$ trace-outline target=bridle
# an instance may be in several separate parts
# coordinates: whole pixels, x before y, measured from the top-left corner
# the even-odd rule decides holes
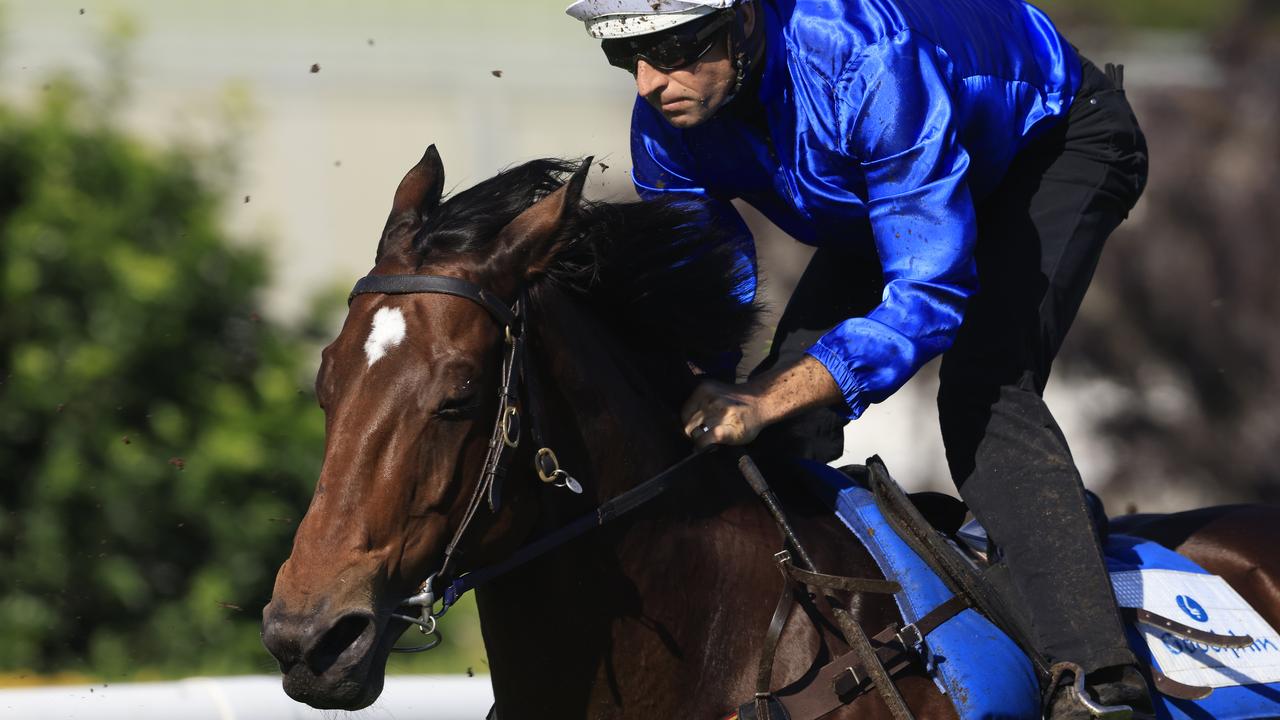
[[[503,328],[505,349],[502,364],[499,406],[481,473],[460,524],[446,547],[441,567],[429,576],[418,593],[402,602],[399,606],[421,608],[417,617],[395,613],[392,617],[417,624],[424,634],[433,637],[425,646],[395,649],[401,653],[428,650],[439,644],[440,635],[436,627],[437,618],[444,615],[451,603],[445,604],[439,612],[434,612],[436,597],[433,586],[437,578],[445,577],[452,568],[459,548],[479,509],[486,499],[490,510],[496,513],[502,505],[502,485],[510,455],[521,443],[522,428],[519,405],[520,384],[524,376],[525,321],[524,313],[528,298],[522,297],[509,307],[493,294],[478,285],[459,278],[436,275],[370,275],[359,280],[349,295],[348,304],[359,294],[445,294],[467,299],[483,307]],[[535,468],[544,482],[582,493],[579,483],[560,467],[555,452],[541,442],[540,433],[535,420],[532,424],[533,433],[540,447],[535,456]]]
[[[503,327],[505,348],[502,366],[499,405],[480,478],[468,502],[462,520],[446,547],[441,566],[427,577],[416,594],[400,602],[396,608],[419,614],[392,613],[390,617],[416,625],[429,638],[425,645],[391,649],[395,652],[423,652],[439,645],[442,638],[436,623],[464,593],[590,530],[604,524],[657,497],[670,486],[681,468],[716,446],[694,452],[643,483],[600,505],[596,510],[523,547],[493,566],[468,571],[438,593],[435,583],[452,571],[460,544],[486,497],[492,513],[501,508],[502,486],[511,452],[519,446],[522,434],[519,398],[522,380],[530,416],[530,433],[538,449],[534,455],[534,467],[541,482],[579,494],[583,491],[577,480],[560,467],[558,457],[542,438],[535,377],[527,372],[525,360],[527,294],[522,294],[510,308],[486,289],[463,279],[437,275],[370,275],[359,280],[348,297],[348,304],[360,294],[444,294],[468,299],[484,308]]]

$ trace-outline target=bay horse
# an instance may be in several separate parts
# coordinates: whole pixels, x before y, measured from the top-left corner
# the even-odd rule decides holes
[[[402,606],[443,563],[451,577],[500,561],[534,538],[543,537],[690,455],[677,410],[697,381],[688,362],[741,347],[755,323],[755,308],[734,295],[743,273],[734,242],[688,202],[588,203],[580,198],[590,165],[545,159],[518,165],[442,202],[444,171],[434,145],[399,184],[370,275],[381,290],[353,294],[345,324],[323,355],[315,392],[326,416],[326,448],[318,485],[263,615],[263,642],[279,663],[288,695],[318,708],[360,709],[379,697],[391,647],[410,623]],[[628,516],[514,569],[476,590],[498,715],[504,720],[528,718],[723,718],[752,697],[765,628],[783,582],[772,557],[782,546],[774,520],[731,467],[708,458],[695,461],[666,494]],[[779,488],[795,526],[824,572],[864,578],[882,578],[873,561],[832,514],[802,492]],[[780,641],[773,674],[775,688],[805,676],[848,649],[830,621],[809,606],[792,614]],[[582,494],[540,479],[531,442],[513,443],[504,478],[485,475],[496,439],[535,430],[556,450],[556,464],[581,481]],[[521,310],[527,344],[524,373],[539,388],[536,413],[520,398],[507,402],[511,339],[503,307]],[[897,688],[917,718],[953,718],[955,710],[920,667],[899,678]],[[1236,557],[1252,557],[1253,586],[1236,585],[1276,625],[1278,563],[1234,550]],[[900,619],[889,595],[845,597],[854,619],[872,633]],[[454,289],[396,294],[385,289],[399,277],[425,275],[455,279]],[[870,691],[829,718],[890,718],[883,698]],[[1273,511],[1254,526],[1249,542],[1280,541],[1280,523]],[[502,493],[486,511],[486,476]]]

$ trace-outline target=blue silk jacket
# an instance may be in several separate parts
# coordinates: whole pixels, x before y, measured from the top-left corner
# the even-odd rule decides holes
[[[741,226],[748,249],[750,233],[727,201],[742,198],[799,241],[816,246],[841,245],[881,265],[885,282],[882,303],[865,316],[843,321],[808,350],[837,380],[851,418],[897,391],[922,365],[951,346],[961,322],[966,302],[976,289],[974,204],[996,187],[1017,151],[1066,114],[1081,80],[1080,59],[1043,13],[1019,0],[765,0],[766,58],[758,90],[769,131],[751,129],[736,113],[722,111],[701,125],[684,131],[671,127],[659,113],[638,97],[632,123],[633,179],[642,197],[688,192],[711,200],[716,213]]]

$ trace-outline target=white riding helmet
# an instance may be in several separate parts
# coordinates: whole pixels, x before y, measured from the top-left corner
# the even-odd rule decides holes
[[[589,34],[599,40],[633,37],[669,29],[737,4],[739,0],[580,0],[567,8],[566,13],[576,19],[583,21]]]

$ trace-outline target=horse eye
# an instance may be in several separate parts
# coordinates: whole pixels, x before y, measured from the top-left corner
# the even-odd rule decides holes
[[[471,415],[480,405],[474,382],[468,380],[458,385],[441,404],[435,413],[436,416],[447,419],[463,419]]]

